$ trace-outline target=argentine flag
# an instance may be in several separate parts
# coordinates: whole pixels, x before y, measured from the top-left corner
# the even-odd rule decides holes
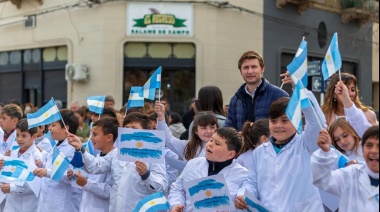
[[[127,104],[127,109],[130,109],[132,107],[143,107],[144,105],[144,97],[141,97],[139,94],[142,89],[142,87],[136,86],[132,86],[130,91],[129,98]]]
[[[334,34],[329,47],[326,54],[325,58],[322,64],[322,72],[324,80],[326,80],[333,75],[336,71],[340,69],[342,65],[342,61],[338,45],[338,40],[337,33],[334,33]]]
[[[135,209],[134,208],[133,212],[154,212],[162,210],[168,210],[170,209],[170,205],[168,201],[162,192],[158,192],[145,197],[138,202]]]
[[[161,85],[161,77],[162,67],[160,66],[152,75],[144,85],[142,89],[140,90],[139,95],[139,96],[147,99],[154,100],[155,98],[155,93],[157,88],[160,89]]]
[[[288,105],[286,109],[286,114],[288,118],[289,118],[293,125],[300,134],[302,133],[302,109],[309,107],[310,105],[308,98],[303,87],[301,83],[297,83],[290,99]]]
[[[89,111],[99,114],[102,114],[103,112],[104,107],[105,103],[105,96],[91,96],[87,98],[87,102]]]
[[[53,98],[49,101],[49,102],[39,109],[37,112],[33,113],[26,114],[27,118],[28,126],[29,130],[31,128],[49,124],[53,122],[57,121],[61,119],[61,115],[57,107]]]
[[[19,166],[16,166],[14,171],[11,176],[11,177],[19,180],[28,181],[33,181],[35,177],[35,175],[27,169],[23,168]]]
[[[91,140],[89,139],[88,138],[87,142],[83,143],[82,145],[85,150],[92,155],[96,156],[95,155],[94,152],[94,148]]]
[[[291,63],[287,66],[287,70],[288,70],[294,84],[297,84],[301,79],[303,86],[303,87],[307,87],[308,81],[308,75],[307,71],[308,67],[307,60],[307,42],[304,40],[302,40],[295,56],[295,57]]]
[[[70,162],[63,153],[58,150],[57,148],[53,148],[53,154],[51,170],[51,179],[57,182],[59,181],[69,167],[70,163]]]

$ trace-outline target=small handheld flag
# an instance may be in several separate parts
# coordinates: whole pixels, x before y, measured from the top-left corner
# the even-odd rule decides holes
[[[11,177],[16,179],[18,180],[29,181],[33,181],[35,177],[35,175],[27,169],[23,168],[19,166],[16,166],[14,171],[11,176]]]
[[[63,153],[58,150],[57,148],[53,148],[53,154],[51,170],[51,179],[57,182],[59,181],[69,167],[70,163],[70,162]]]
[[[52,98],[49,102],[39,109],[37,112],[33,113],[26,114],[27,118],[28,126],[29,129],[35,127],[46,125],[59,120],[62,119],[61,115],[57,107],[53,98]]]
[[[301,83],[297,83],[290,99],[288,105],[286,109],[286,114],[292,123],[299,133],[303,132],[302,131],[302,109],[306,108],[310,106],[310,103],[306,94],[304,90],[305,88],[302,87]]]
[[[299,47],[294,59],[287,67],[287,69],[289,72],[290,78],[291,76],[293,83],[297,85],[298,81],[302,81],[303,87],[307,87],[308,81],[308,75],[307,68],[308,70],[307,57],[307,42],[304,40],[302,40]]]
[[[51,134],[49,130],[45,135],[45,137],[49,140],[52,147],[54,147],[56,144],[57,143],[56,140],[55,141],[52,137],[51,139]]]
[[[326,54],[325,58],[322,64],[322,72],[324,80],[326,80],[333,75],[336,71],[340,69],[342,65],[342,61],[338,45],[338,40],[337,33],[334,33],[334,34],[329,47]]]
[[[133,212],[154,212],[162,210],[168,210],[170,209],[170,205],[166,198],[163,194],[162,192],[158,192],[145,197],[138,202],[135,209],[134,208]]]
[[[147,99],[154,100],[155,98],[156,88],[160,89],[161,85],[161,76],[162,68],[161,66],[157,68],[157,69],[148,80],[145,84],[144,83],[143,89],[140,90],[139,95],[139,96]]]
[[[87,102],[89,110],[90,111],[98,114],[102,114],[103,112],[104,107],[105,103],[105,96],[91,96],[87,98]]]
[[[94,148],[91,140],[89,138],[88,141],[82,144],[83,148],[89,153],[92,155],[95,155]]]
[[[350,160],[350,159],[339,151],[333,146],[331,144],[331,148],[334,149],[334,150],[338,157],[338,168],[342,168],[346,167],[348,163]]]
[[[142,97],[139,95],[140,91],[144,88],[137,86],[132,86],[130,92],[129,98],[127,104],[127,109],[130,109],[132,107],[143,107],[144,105],[144,97]]]

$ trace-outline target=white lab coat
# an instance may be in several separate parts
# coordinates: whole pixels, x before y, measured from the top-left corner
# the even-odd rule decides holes
[[[184,211],[193,211],[194,209],[190,200],[189,194],[184,188],[184,184],[185,182],[209,176],[208,175],[208,170],[209,164],[205,157],[200,157],[192,159],[188,162],[185,168],[181,174],[177,179],[172,185],[170,189],[169,198],[169,202],[172,207],[177,205],[181,205],[185,206]],[[248,170],[239,164],[234,160],[231,164],[223,168],[218,174],[223,174],[227,184],[231,199],[234,201],[236,197],[237,191],[243,182],[247,178],[248,174]]]
[[[253,151],[255,150],[250,149],[248,150],[242,154],[238,156],[237,160],[236,158],[237,163],[238,163],[249,170],[252,169],[253,165],[252,157],[253,155]]]
[[[146,164],[149,171],[150,169],[150,174],[148,178],[143,181],[138,173],[135,169],[135,163],[132,162],[118,161],[118,152],[117,148],[115,148],[104,157],[94,157],[90,154],[86,152],[83,156],[85,166],[85,170],[92,174],[107,173],[111,171],[111,173],[114,179],[115,183],[111,192],[110,199],[110,212],[117,211],[117,212],[126,211],[133,211],[139,201],[146,196],[160,191],[165,192],[167,188],[166,170],[164,164]],[[108,157],[107,156],[113,151],[113,154]]]
[[[109,212],[109,201],[111,189],[113,185],[113,180],[112,176],[109,172],[108,174],[103,174],[91,175],[93,174],[88,175],[88,179],[86,185],[82,187],[83,189],[83,193],[81,205],[80,210],[82,212]]]
[[[37,196],[34,193],[29,186],[26,181],[23,186],[18,186],[10,183],[10,193],[7,195],[5,204],[4,211],[9,212],[33,212],[37,210],[38,200]],[[19,157],[18,157],[19,149],[17,149],[11,152],[11,157],[14,158],[19,158],[24,160],[29,161],[31,157],[37,160],[43,160],[41,152],[35,147],[34,143],[32,146]]]
[[[53,151],[48,154],[46,161],[47,176],[42,178],[42,183],[38,206],[38,212],[54,211],[55,212],[68,212],[66,211],[74,212],[79,211],[80,203],[82,196],[82,190],[71,186],[71,181],[68,180],[66,174],[61,178],[59,182],[51,180],[51,170]],[[66,138],[57,148],[61,152],[71,161],[73,157],[75,149],[68,142]]]
[[[157,126],[157,130],[163,130],[165,133],[165,144],[166,146],[180,157],[184,159],[185,161],[184,150],[188,142],[188,140],[181,140],[173,136],[170,130],[165,121],[158,121]],[[205,155],[205,147],[207,142],[202,142],[202,148],[198,148],[196,153],[195,157],[204,157]]]
[[[320,124],[325,125],[324,117],[316,117],[313,109],[310,107],[302,110],[306,119],[305,131],[300,135],[296,134],[290,142],[282,148],[280,152],[276,154],[272,143],[268,142],[261,145],[254,150],[252,158],[253,164],[247,180],[239,190],[238,195],[244,195],[244,191],[247,190],[255,196],[271,211],[291,212],[298,211],[323,211],[322,203],[318,189],[312,183],[312,174],[310,164],[310,158],[312,153],[319,148],[316,142],[320,131]],[[313,102],[317,113],[322,113],[319,105],[314,103],[315,99],[314,95],[308,95]]]
[[[165,150],[165,159],[166,175],[168,182],[168,188],[170,188],[170,185],[177,179],[178,175],[178,170],[173,167],[170,166],[170,163],[168,163],[167,158],[170,158],[175,161],[178,160],[178,155],[176,154],[172,151],[166,147]]]
[[[41,148],[43,156],[46,158],[47,158],[47,156],[51,151],[53,148],[51,143],[49,139],[44,135],[43,136],[36,138],[34,142],[37,147]]]
[[[339,211],[350,212],[364,211],[369,212],[379,211],[379,201],[378,203],[379,187],[372,189],[371,187],[369,175],[365,171],[367,165],[352,165],[332,171],[332,169],[337,162],[338,158],[334,151],[324,152],[319,149],[313,153],[311,160],[313,175],[313,183],[325,191],[335,195],[340,196]]]
[[[14,130],[11,135],[10,135],[6,141],[5,143],[3,140],[4,136],[4,132],[0,133],[2,134],[1,139],[0,153],[3,155],[5,155],[5,152],[10,149],[11,149],[12,144],[16,137],[16,130]]]

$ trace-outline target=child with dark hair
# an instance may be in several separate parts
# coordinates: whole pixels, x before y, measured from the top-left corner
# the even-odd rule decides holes
[[[0,115],[0,128],[4,132],[0,133],[0,139],[1,144],[0,149],[0,153],[4,155],[8,150],[8,154],[11,152],[9,151],[16,136],[16,132],[15,130],[18,122],[23,116],[23,112],[21,108],[18,105],[14,104],[8,104],[2,108]]]
[[[6,183],[1,185],[1,190],[4,194],[8,194],[6,200],[4,211],[26,211],[26,209],[29,211],[37,211],[38,199],[30,187],[28,182],[25,182],[22,186],[11,183],[10,184]],[[16,128],[17,141],[19,148],[11,152],[11,158],[19,158],[28,161],[31,159],[36,160],[42,160],[42,156],[41,152],[37,149],[33,142],[37,135],[37,128],[28,129],[28,121],[24,118],[17,123]],[[0,159],[0,169],[2,169],[4,165],[4,159]]]
[[[253,153],[253,150],[260,145],[268,141],[269,141],[270,134],[269,127],[269,120],[265,118],[261,118],[263,119],[256,120],[255,122],[248,122],[248,121],[244,123],[242,128],[241,135],[243,139],[244,142],[243,147],[237,158],[237,162],[248,169],[249,169],[253,166],[251,158]]]
[[[62,177],[59,182],[54,181],[50,179],[51,173],[53,154],[52,150],[47,156],[42,168],[35,169],[33,173],[37,176],[42,178],[42,182],[37,211],[39,212],[54,211],[58,212],[71,211],[79,211],[79,208],[82,195],[82,189],[72,187],[70,182],[67,177]],[[52,123],[48,128],[51,133],[51,138],[58,141],[54,148],[56,148],[62,153],[71,161],[74,155],[75,150],[68,142],[68,133],[75,134],[79,124],[77,118],[73,112],[67,109],[60,110],[62,119]]]
[[[162,191],[163,193],[167,188],[167,183],[165,167],[163,164],[150,164],[140,161],[133,162],[119,161],[118,158],[118,151],[115,146],[113,154],[103,158],[99,157],[95,157],[85,151],[78,137],[70,133],[69,138],[70,144],[75,147],[76,151],[81,151],[85,170],[91,174],[103,174],[111,172],[114,181],[114,185],[110,194],[110,200],[109,211],[132,211],[140,200],[146,196],[153,193]],[[135,129],[151,129],[150,121],[147,115],[137,112],[127,114],[123,122],[124,127]],[[116,133],[118,127],[116,123],[113,127]],[[90,139],[94,138],[98,134],[93,134]],[[112,136],[115,141],[116,137]],[[98,140],[94,145],[97,145]]]
[[[297,132],[295,128],[286,114],[286,109],[289,102],[289,98],[285,97],[280,98],[273,102],[269,109],[269,128],[271,136],[270,141],[259,146],[254,150],[251,158],[252,165],[248,179],[243,184],[239,191],[235,203],[236,208],[241,209],[246,209],[247,205],[243,195],[246,190],[254,195],[266,207],[272,211],[323,211],[323,206],[318,189],[312,183],[312,176],[310,164],[310,158],[312,153],[319,148],[316,142],[318,135],[318,131],[314,130],[321,127],[320,124],[326,124],[322,117],[322,121],[314,114],[322,112],[313,94],[308,90],[307,95],[313,105],[302,110],[306,120],[305,130],[300,136]]]
[[[72,176],[75,175],[76,183],[82,187],[83,193],[80,209],[81,212],[104,211],[109,211],[110,197],[111,191],[115,192],[114,187],[114,181],[112,173],[96,174],[89,174],[87,178],[80,173],[74,173],[73,170],[68,170],[68,179],[72,181]],[[118,121],[113,118],[105,117],[107,118],[102,118],[94,123],[93,124],[92,132],[93,132],[91,137],[94,147],[95,148],[101,151],[96,157],[95,159],[99,158],[112,160],[113,157],[117,156],[117,150],[114,146],[114,143],[118,135]],[[68,137],[72,138],[71,136]]]
[[[211,138],[215,131],[218,127],[218,122],[216,117],[213,112],[207,111],[198,112],[194,119],[193,124],[191,131],[192,135],[190,140],[181,140],[173,136],[169,128],[165,122],[165,116],[164,118],[165,111],[165,107],[158,102],[156,102],[155,109],[158,116],[158,124],[157,129],[164,130],[166,134],[166,145],[175,153],[187,161],[197,157],[205,156],[205,148],[206,144]]]
[[[172,212],[190,211],[194,210],[190,201],[190,196],[187,190],[184,189],[184,184],[189,181],[222,173],[225,179],[232,199],[235,198],[238,189],[246,178],[248,174],[248,170],[237,163],[235,159],[237,154],[242,149],[243,142],[238,132],[232,128],[223,127],[216,130],[211,139],[206,145],[206,157],[200,157],[190,160],[186,165],[182,173],[172,185],[170,190],[169,201],[172,208]]]
[[[332,170],[339,159],[337,155],[331,147],[331,138],[325,129],[321,130],[318,139],[318,144],[320,149],[314,152],[311,159],[311,162],[313,174],[313,183],[325,191],[336,195],[340,197],[339,206],[339,211],[355,212],[358,211],[379,211],[379,126],[369,127],[362,137],[362,141],[361,145],[363,150],[363,157],[365,161],[365,164],[357,164],[348,166],[340,169]]]

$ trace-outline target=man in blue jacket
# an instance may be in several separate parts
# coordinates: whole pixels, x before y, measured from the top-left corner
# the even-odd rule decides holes
[[[258,119],[263,118],[269,118],[269,113],[268,113],[270,105],[276,100],[281,97],[289,97],[288,93],[278,87],[271,84],[263,77],[264,69],[264,62],[260,54],[254,51],[246,51],[241,57],[238,63],[238,67],[245,82],[238,90],[232,98],[231,98],[228,111],[228,116],[225,123],[225,127],[232,127],[240,131],[245,121],[249,121],[253,122]]]

